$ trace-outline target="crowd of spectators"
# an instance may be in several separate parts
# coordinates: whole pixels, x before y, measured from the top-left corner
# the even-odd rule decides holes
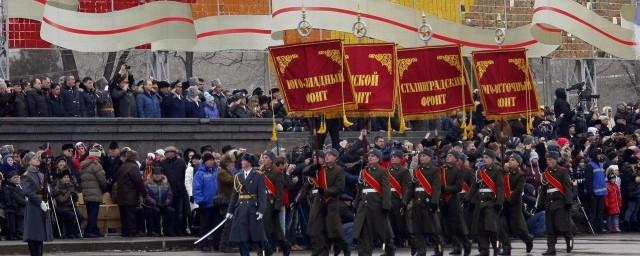
[[[449,127],[439,136],[432,136],[430,131],[421,141],[389,141],[382,137],[374,137],[370,146],[382,151],[383,166],[388,165],[394,150],[403,151],[402,164],[410,168],[416,166],[416,155],[424,148],[431,148],[436,153],[435,162],[442,164],[448,153],[452,151],[458,152],[466,170],[474,172],[484,167],[481,156],[485,149],[492,149],[503,164],[515,153],[526,178],[523,194],[524,208],[530,232],[536,235],[544,234],[544,209],[536,202],[547,162],[545,158],[548,152],[556,151],[560,156],[559,164],[570,172],[576,197],[573,214],[578,231],[591,232],[587,223],[591,223],[596,233],[640,230],[639,214],[640,208],[640,112],[636,105],[620,103],[615,110],[607,108],[573,109],[566,101],[566,91],[558,89],[554,108],[545,108],[543,116],[535,118],[532,134],[526,135],[526,120],[494,121],[479,119],[482,115],[473,115],[475,127],[474,135],[467,140],[462,140],[461,115],[450,116],[440,121],[438,125]],[[79,143],[63,145],[60,156],[46,160],[42,170],[51,176],[59,223],[64,237],[78,237],[72,202],[82,193],[87,210],[86,222],[85,235],[89,237],[101,237],[106,230],[99,230],[95,222],[103,195],[108,192],[119,206],[122,236],[173,236],[198,235],[199,226],[209,226],[223,219],[233,188],[232,175],[238,172],[244,150],[233,146],[205,145],[198,150],[169,147],[142,154],[113,142],[105,149],[100,145]],[[232,115],[249,112],[242,95],[230,104],[218,85],[212,87],[212,94],[200,89],[200,81],[196,81],[183,93],[184,83],[174,83],[173,87],[164,82],[157,82],[159,93],[155,90],[153,81],[143,82],[143,91],[134,96],[134,90],[129,88],[127,79],[122,79],[108,93],[117,104],[115,113],[122,114],[140,112],[163,117],[182,117],[183,113],[208,113],[198,110],[201,92],[217,112]],[[297,195],[308,180],[303,170],[316,163],[312,145],[301,145],[290,150],[270,149],[278,156],[273,168],[284,176],[286,193],[281,223],[287,237],[297,249],[309,244],[304,232],[309,206],[305,198]],[[3,222],[5,239],[20,238],[21,217],[24,198],[20,193],[20,175],[24,170],[23,158],[27,151],[5,146],[0,148],[3,182],[0,205],[4,211]],[[363,165],[362,154],[368,141],[363,131],[358,138],[351,138],[331,145],[340,153],[338,162],[346,171],[346,184],[342,198],[341,217],[346,231],[353,220],[352,198]],[[87,113],[84,99],[87,93],[73,89],[63,97],[62,110],[70,116],[81,116]],[[225,231],[214,234],[213,249],[227,251],[232,247],[225,243]],[[42,86],[35,82],[32,90],[41,90]],[[71,76],[65,83],[75,84]],[[47,148],[33,149],[47,152]],[[254,166],[261,166],[256,158]],[[11,101],[16,103],[15,94]],[[212,249],[203,245],[204,250]]]
[[[60,77],[57,81],[47,77],[12,82],[0,80],[0,117],[106,117],[167,118],[271,118],[274,113],[276,118],[280,119],[286,116],[282,98],[277,88],[265,92],[259,87],[254,89],[250,95],[246,89],[231,90],[224,88],[220,80],[216,79],[207,84],[204,79],[194,77],[183,81],[157,81],[153,79],[137,80],[127,71],[128,66],[123,65],[122,70],[110,81],[100,77],[97,81],[90,77],[78,80],[72,75]]]

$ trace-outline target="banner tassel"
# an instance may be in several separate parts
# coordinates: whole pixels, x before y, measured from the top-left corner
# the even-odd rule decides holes
[[[343,118],[342,123],[343,121],[343,126],[346,128],[348,128],[354,124],[348,120],[345,113],[343,111]]]
[[[532,134],[533,126],[533,117],[529,116],[527,119],[526,131],[528,135],[531,135]]]
[[[406,122],[403,116],[401,115],[400,114],[399,127],[399,133],[404,134],[406,130]]]
[[[317,132],[319,134],[325,134],[326,132],[326,119],[324,115],[322,116],[321,117],[320,126]]]
[[[277,133],[278,135],[277,127],[275,121],[275,119],[273,123],[272,132],[271,141],[277,141],[278,139]]]
[[[392,114],[391,113],[388,115],[387,128],[387,139],[390,140],[391,140],[392,134],[392,127],[391,118]]]

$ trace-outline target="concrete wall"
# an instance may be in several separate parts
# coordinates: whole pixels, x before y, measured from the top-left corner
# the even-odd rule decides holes
[[[99,142],[106,149],[111,141],[117,141],[121,147],[128,146],[141,153],[150,152],[171,145],[176,145],[179,149],[192,148],[198,150],[201,145],[211,144],[217,150],[228,144],[244,148],[253,153],[261,152],[276,146],[275,142],[270,141],[271,135],[271,119],[223,119],[217,120],[195,119],[131,119],[125,118],[105,119],[83,118],[64,119],[60,118],[1,118],[0,123],[0,145],[12,144],[17,149],[36,150],[38,146],[48,143],[52,145],[54,155],[59,155],[63,144],[81,141],[87,143]],[[279,140],[278,145],[289,150],[293,147],[309,143],[311,136],[310,132],[286,132],[278,134]],[[393,133],[393,139],[401,141],[407,139],[417,144],[425,136],[425,131],[410,131],[404,134]],[[352,139],[358,137],[359,131],[340,132],[343,139]],[[371,141],[374,136],[382,136],[386,138],[386,132],[375,132],[369,135]],[[330,140],[327,135],[326,144],[330,144]]]
[[[62,144],[82,141],[86,143],[97,142],[102,144],[106,148],[112,140],[118,142],[121,146],[129,146],[140,152],[150,152],[170,145],[174,145],[183,149],[188,147],[197,148],[206,144],[211,144],[218,150],[227,143],[246,148],[252,152],[261,151],[270,145],[271,129],[271,120],[253,119],[227,119],[217,120],[195,119],[129,119],[125,118],[105,119],[82,118],[66,119],[44,118],[2,118],[0,122],[0,145],[13,144],[16,149],[28,149],[32,150],[48,142],[52,144],[55,155],[59,154]]]

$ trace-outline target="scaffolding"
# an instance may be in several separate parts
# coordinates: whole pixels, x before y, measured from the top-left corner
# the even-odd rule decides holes
[[[8,58],[9,38],[9,28],[8,23],[9,21],[7,9],[7,1],[0,1],[0,27],[2,27],[2,34],[0,37],[1,48],[0,51],[0,78],[7,80],[9,79],[9,62]]]

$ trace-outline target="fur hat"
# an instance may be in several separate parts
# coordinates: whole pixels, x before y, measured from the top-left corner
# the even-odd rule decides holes
[[[393,156],[395,156],[401,158],[403,157],[404,153],[402,150],[396,150],[398,149],[394,150],[393,150],[391,154]]]
[[[325,155],[328,154],[334,155],[335,157],[339,157],[339,153],[338,150],[337,150],[333,148],[329,148],[329,149],[324,150]]]
[[[24,164],[25,165],[29,165],[30,160],[37,155],[33,152],[29,152],[27,153],[23,156],[22,161]]]
[[[60,179],[61,179],[65,176],[71,176],[70,172],[68,170],[64,170],[57,174],[57,178]]]
[[[421,154],[426,155],[428,156],[432,158],[433,158],[434,152],[432,149],[428,148],[424,148],[421,152],[418,153]]]
[[[163,168],[159,166],[153,166],[152,169],[152,174],[158,174],[162,175],[163,173]]]
[[[514,154],[511,154],[509,158],[511,158],[515,159],[518,163],[518,164],[522,164],[523,160],[521,156],[517,153],[512,153]]]
[[[262,155],[269,157],[274,163],[276,159],[276,158],[275,154],[273,152],[269,151],[265,151]]]
[[[258,166],[258,161],[255,155],[246,153],[242,155],[241,161],[246,161],[250,163],[251,163],[252,166]]]
[[[164,149],[164,153],[173,152],[175,153],[179,150],[174,146],[169,146]]]
[[[200,153],[203,153],[205,151],[209,151],[214,152],[214,149],[212,145],[205,145],[201,147],[200,148]]]
[[[488,149],[485,149],[482,155],[485,156],[485,155],[490,157],[491,158],[495,160],[497,156],[496,152],[492,150]]]
[[[368,155],[372,155],[376,156],[379,160],[382,160],[382,157],[383,155],[381,151],[377,149],[373,148],[374,149],[369,150]]]
[[[557,161],[560,157],[560,153],[556,151],[549,151],[548,153],[547,151],[546,158],[549,159],[553,159]]]

